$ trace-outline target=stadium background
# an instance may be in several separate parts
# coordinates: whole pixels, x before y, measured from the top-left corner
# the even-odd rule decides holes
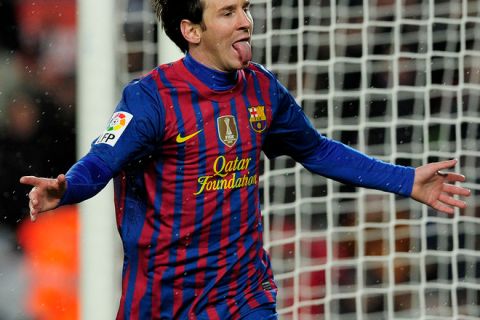
[[[261,180],[266,242],[280,287],[279,310],[282,319],[475,319],[480,317],[480,257],[480,210],[477,198],[480,188],[479,166],[480,80],[480,0],[253,0],[252,12],[255,20],[254,59],[270,68],[293,93],[320,132],[384,160],[409,165],[457,157],[461,162],[456,169],[464,173],[473,192],[468,208],[452,217],[436,213],[411,201],[374,191],[354,188],[313,176],[287,158],[265,161],[264,175]],[[81,311],[84,319],[113,319],[119,291],[119,253],[109,189],[79,208],[71,207],[46,215],[35,224],[19,221],[26,214],[26,189],[17,184],[18,177],[27,174],[52,176],[67,169],[74,159],[86,151],[90,142],[105,124],[124,84],[152,68],[159,61],[169,61],[171,49],[158,29],[147,0],[89,1],[54,0],[32,1],[0,0],[0,99],[1,163],[0,244],[0,319],[75,319]]]

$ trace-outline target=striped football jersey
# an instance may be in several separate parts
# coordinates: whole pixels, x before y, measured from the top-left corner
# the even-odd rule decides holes
[[[382,163],[362,155],[317,133],[294,99],[269,71],[254,63],[239,71],[235,84],[228,90],[214,91],[200,80],[180,61],[160,66],[142,78],[127,85],[108,127],[92,145],[91,152],[104,161],[116,176],[114,182],[116,217],[124,251],[122,294],[117,319],[239,319],[256,308],[275,307],[277,288],[273,278],[269,257],[263,247],[259,191],[260,159],[262,150],[269,157],[289,155],[312,171],[342,181],[408,195],[411,184],[400,167]],[[350,169],[342,169],[342,163],[346,163]]]

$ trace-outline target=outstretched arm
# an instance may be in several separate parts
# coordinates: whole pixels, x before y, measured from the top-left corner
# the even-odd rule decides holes
[[[35,221],[38,214],[45,211],[51,210],[57,207],[67,187],[67,182],[64,174],[60,174],[57,178],[53,179],[47,178],[43,178],[32,176],[24,176],[19,179],[21,183],[33,186],[33,187],[29,194],[29,200],[30,216],[32,221]]]
[[[455,182],[465,182],[465,176],[456,173],[442,172],[442,170],[453,168],[456,164],[457,160],[446,161],[431,163],[416,168],[414,183],[411,195],[412,198],[420,202],[428,205],[434,209],[442,212],[450,214],[454,213],[454,207],[461,208],[466,208],[466,203],[455,198],[455,196],[470,196],[470,190],[454,185]]]

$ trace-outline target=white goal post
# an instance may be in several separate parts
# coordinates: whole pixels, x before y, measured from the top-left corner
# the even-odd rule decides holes
[[[377,191],[351,187],[311,174],[287,157],[270,161],[265,158],[261,186],[265,232],[265,245],[271,256],[276,280],[279,286],[278,310],[281,320],[340,319],[477,319],[480,315],[480,131],[480,1],[473,0],[251,0],[255,25],[253,41],[254,59],[273,71],[292,93],[320,132],[370,155],[389,162],[414,166],[428,162],[453,158],[460,159],[456,170],[466,175],[468,180],[464,185],[472,190],[467,209],[450,216],[435,212],[410,200]],[[117,0],[115,26],[117,30],[115,51],[117,94],[126,82],[150,70],[160,61],[169,61],[162,55],[171,45],[162,41],[148,0]]]

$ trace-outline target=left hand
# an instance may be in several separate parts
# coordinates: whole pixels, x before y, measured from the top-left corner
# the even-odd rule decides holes
[[[453,168],[456,164],[457,160],[452,160],[430,163],[416,168],[415,173],[414,183],[411,195],[412,198],[431,207],[436,210],[449,214],[453,214],[455,208],[466,208],[466,202],[457,199],[453,196],[470,196],[470,190],[459,186],[454,186],[455,182],[464,182],[466,177],[458,173],[442,172],[442,170]]]
[[[24,176],[20,178],[20,183],[33,186],[32,190],[28,193],[29,199],[30,216],[32,221],[35,221],[39,213],[53,209],[57,207],[67,187],[67,182],[64,174],[60,174],[56,179],[36,177],[34,176]]]

